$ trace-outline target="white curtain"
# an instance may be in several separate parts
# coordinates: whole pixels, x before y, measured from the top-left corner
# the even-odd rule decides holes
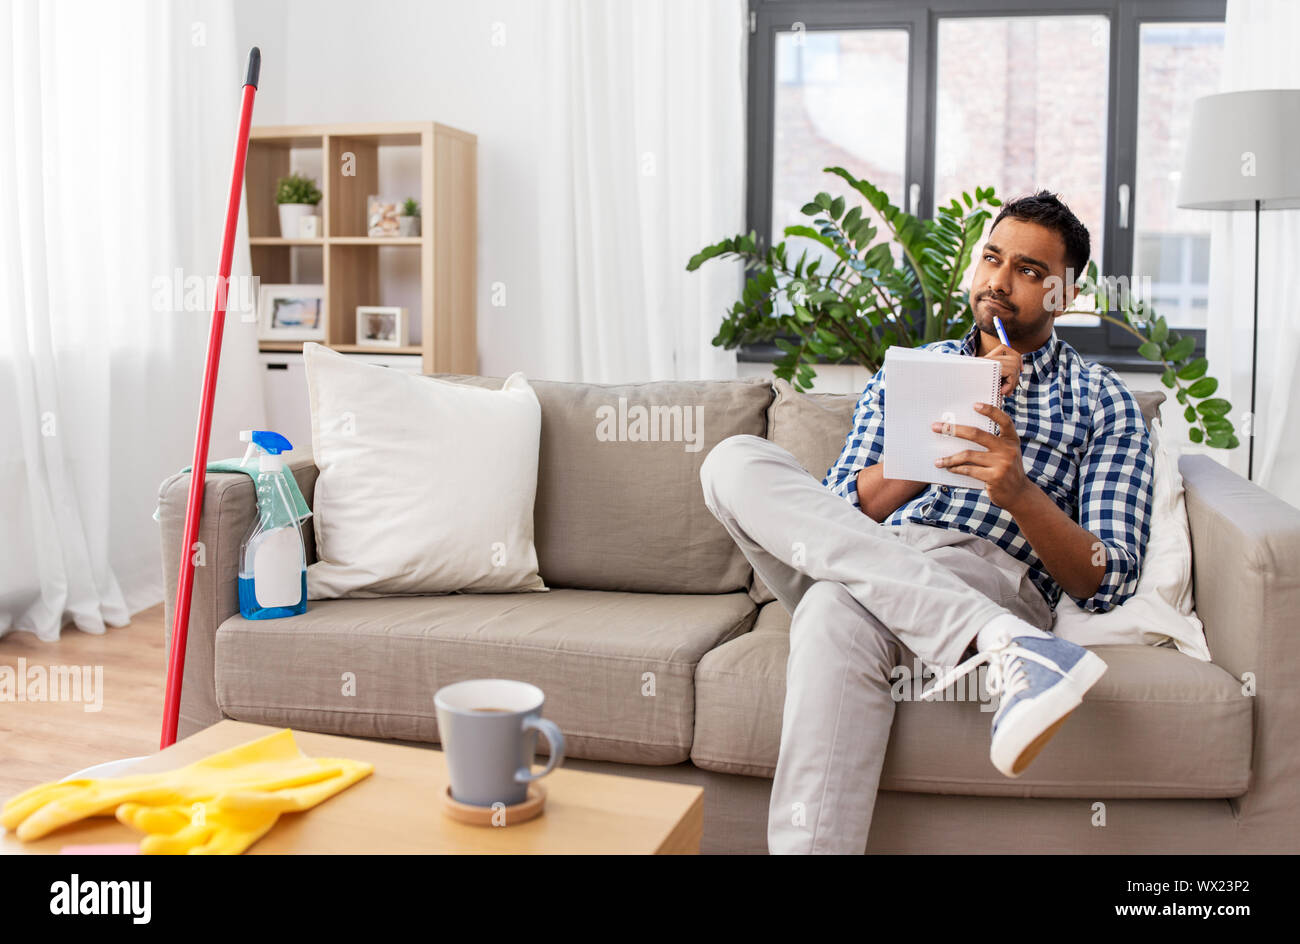
[[[1300,508],[1300,439],[1294,432],[1300,422],[1300,283],[1300,210],[1266,210],[1260,214],[1259,257],[1259,331],[1256,394],[1254,482]],[[1254,212],[1212,212],[1209,314],[1206,343],[1210,374],[1220,379],[1219,395],[1231,400],[1237,425],[1250,408],[1254,247]],[[1300,87],[1300,60],[1293,46],[1300,35],[1300,4],[1290,0],[1229,0],[1226,9],[1224,67],[1220,91]],[[1240,447],[1230,450],[1208,449],[1209,455],[1246,477],[1249,443],[1239,431]]]
[[[543,10],[543,111],[538,115],[536,140],[541,188],[542,305],[550,379],[601,382],[727,378],[736,376],[735,352],[709,345],[728,307],[740,296],[741,275],[737,264],[714,261],[692,274],[684,271],[688,258],[704,246],[745,230],[745,93],[746,5],[744,1],[646,0],[618,4],[593,0],[551,0]]]
[[[127,623],[130,614],[163,599],[158,525],[152,520],[160,480],[190,462],[243,70],[243,52],[235,49],[230,2],[134,0],[118,3],[9,1],[0,13],[0,214],[0,635],[17,628],[53,641],[68,621],[90,634]],[[240,453],[237,430],[263,422],[256,368],[256,327],[241,318],[246,283],[238,284],[228,315],[212,440],[213,457]],[[248,276],[247,240],[241,233],[234,275]]]

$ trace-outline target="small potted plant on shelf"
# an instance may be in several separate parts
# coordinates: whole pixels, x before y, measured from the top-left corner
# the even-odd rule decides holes
[[[420,204],[413,198],[408,197],[404,202],[402,212],[398,218],[400,236],[420,236]]]
[[[277,180],[276,201],[278,205],[281,234],[282,238],[296,238],[300,236],[300,225],[299,220],[303,217],[315,215],[315,208],[323,196],[313,178],[297,174],[292,174]]]

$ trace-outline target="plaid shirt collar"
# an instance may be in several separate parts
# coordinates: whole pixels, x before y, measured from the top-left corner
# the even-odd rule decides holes
[[[1035,351],[1022,355],[1027,365],[1026,374],[1032,378],[1034,382],[1041,382],[1056,373],[1061,342],[1053,324],[1052,331],[1047,341]],[[962,353],[968,356],[978,356],[978,337],[980,329],[977,325],[973,325],[962,340]]]

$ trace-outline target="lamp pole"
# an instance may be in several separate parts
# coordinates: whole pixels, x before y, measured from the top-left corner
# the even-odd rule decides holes
[[[1254,261],[1253,294],[1252,355],[1251,366],[1251,392],[1248,441],[1248,480],[1253,481],[1253,452],[1255,437],[1255,420],[1258,336],[1260,232],[1261,201],[1257,197],[1254,201]]]

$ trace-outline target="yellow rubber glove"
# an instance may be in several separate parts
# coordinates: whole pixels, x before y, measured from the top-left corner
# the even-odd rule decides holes
[[[62,826],[89,816],[109,815],[121,804],[131,802],[150,805],[184,806],[235,791],[266,791],[305,785],[340,775],[342,768],[338,763],[313,759],[303,754],[294,741],[292,731],[288,728],[213,755],[176,770],[114,778],[70,780],[36,786],[9,800],[0,811],[0,824],[24,841],[35,840]]]
[[[147,834],[139,846],[143,854],[237,854],[243,852],[272,828],[282,813],[308,810],[373,772],[371,763],[344,759],[328,759],[321,762],[340,768],[337,775],[313,783],[270,791],[243,791],[222,794],[209,801],[196,802],[188,806],[150,806],[134,803],[122,804],[115,813],[118,820]]]
[[[225,811],[215,805],[220,801],[199,801],[187,809],[181,806],[154,807],[130,803],[119,806],[116,812],[117,820],[147,834],[140,842],[141,854],[239,854],[267,833],[279,818],[279,812],[254,811]]]

